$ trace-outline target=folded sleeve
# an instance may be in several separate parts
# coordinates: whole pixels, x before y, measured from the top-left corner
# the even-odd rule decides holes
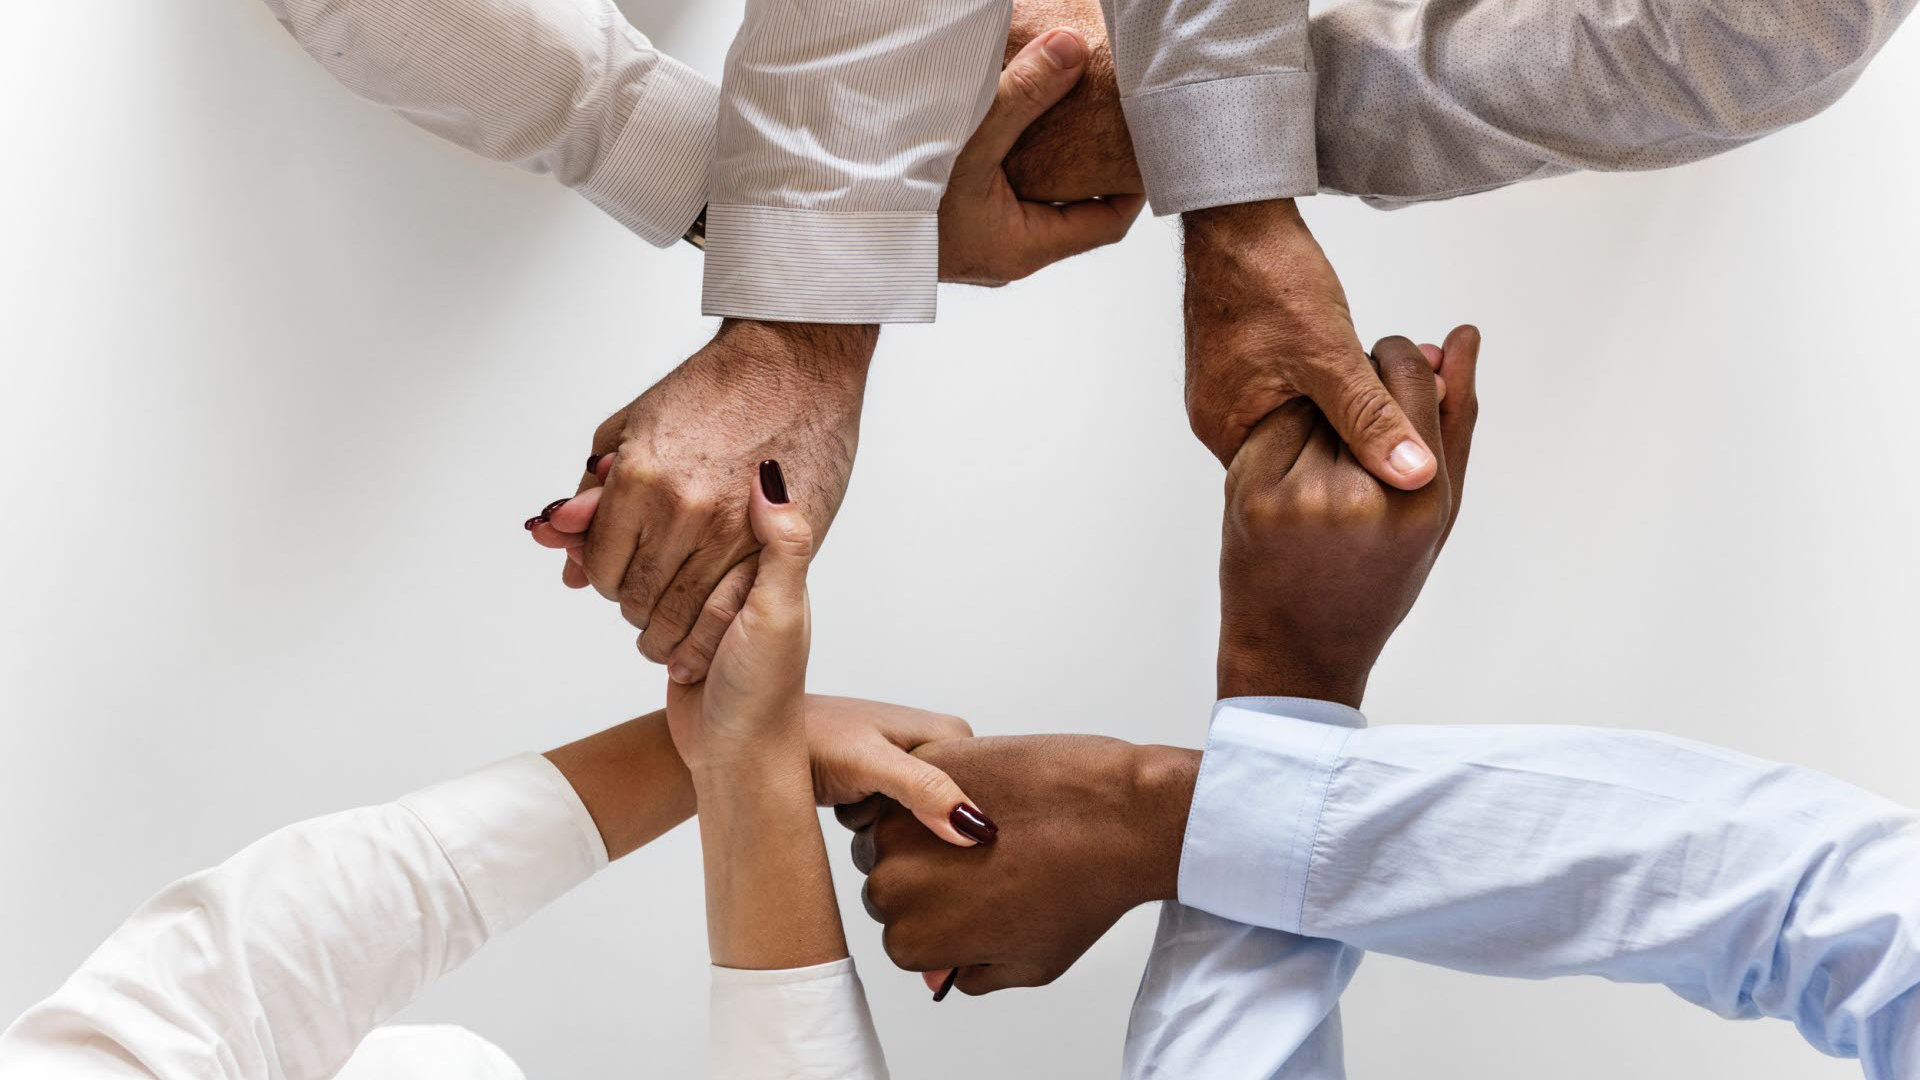
[[[279,830],[214,868],[176,881],[142,906],[50,997],[29,1010],[0,1037],[0,1075],[125,1080],[324,1080],[339,1071],[368,1033],[485,944],[605,865],[606,855],[590,817],[563,777],[542,757],[526,754],[392,803],[322,817]]]
[[[707,314],[761,320],[859,324],[931,321],[935,316],[938,263],[937,209],[955,158],[991,103],[1011,7],[1002,0],[748,0],[745,20],[728,55],[723,80],[707,223],[703,308]]]
[[[1524,977],[1586,974],[1662,985],[1724,1016],[1786,1018],[1823,1053],[1861,1058],[1870,1078],[1920,1077],[1915,988],[1920,985],[1920,823],[1911,811],[1824,775],[1654,733],[1552,726],[1354,728],[1329,738],[1323,724],[1231,706],[1217,715],[1195,797],[1195,808],[1232,794],[1241,823],[1224,829],[1217,815],[1191,814],[1180,882],[1181,901],[1229,918],[1476,973]],[[1231,872],[1218,864],[1232,848],[1258,871]]]
[[[624,18],[612,0],[266,0],[269,7],[309,54],[349,90],[470,151],[528,170],[552,175],[653,245],[671,244],[686,233],[705,204],[719,90],[709,80],[660,52]]]
[[[805,968],[773,970],[745,970],[713,966],[710,997],[711,1068],[715,1080],[888,1080],[887,1068],[864,991],[850,958]]]
[[[1315,135],[1316,85],[1312,65],[1307,0],[1103,0],[1123,110],[1147,194],[1156,214],[1174,214],[1216,206],[1312,194],[1318,188]]]

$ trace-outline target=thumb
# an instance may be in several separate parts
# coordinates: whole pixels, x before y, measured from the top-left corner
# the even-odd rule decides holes
[[[1382,380],[1367,357],[1356,349],[1349,358],[1335,369],[1316,369],[1304,379],[1302,388],[1320,408],[1356,458],[1370,473],[1389,485],[1405,490],[1417,490],[1432,480],[1438,470],[1434,454]]]
[[[814,548],[811,526],[790,498],[779,462],[770,459],[760,463],[757,480],[749,509],[749,519],[754,536],[762,547],[752,593],[777,604],[804,603],[807,570]]]
[[[1025,129],[1068,93],[1079,80],[1090,54],[1084,39],[1073,29],[1061,28],[1044,33],[1027,44],[1003,69],[991,108],[955,162],[955,174],[999,168]]]
[[[877,745],[868,767],[872,771],[868,781],[875,791],[890,798],[911,812],[930,831],[948,843],[961,847],[993,842],[999,829],[976,808],[963,791],[943,770],[890,743]]]

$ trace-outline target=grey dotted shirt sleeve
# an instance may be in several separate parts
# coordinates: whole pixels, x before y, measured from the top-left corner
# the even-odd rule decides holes
[[[1311,20],[1311,44],[1317,70],[1318,180],[1322,191],[1357,195],[1382,208],[1453,197],[1579,170],[1625,171],[1670,168],[1735,148],[1819,113],[1848,90],[1909,13],[1914,0],[1346,0]],[[1290,130],[1295,117],[1286,112],[1270,118],[1277,129]]]
[[[1123,108],[1148,197],[1156,214],[1173,214],[1215,206],[1311,194],[1316,188],[1314,122],[1316,90],[1308,37],[1307,0],[1102,0],[1114,52],[1116,76]]]

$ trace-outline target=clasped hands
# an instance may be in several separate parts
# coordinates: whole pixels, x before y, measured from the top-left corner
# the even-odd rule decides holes
[[[763,840],[770,822],[793,831],[779,843],[817,850],[818,832],[794,807],[836,802],[839,821],[853,831],[853,863],[869,876],[862,898],[896,964],[971,994],[1052,982],[1129,910],[1145,902],[1176,898],[1182,841],[1200,762],[1198,751],[1072,734],[974,739],[963,721],[891,706],[805,696],[809,633],[805,577],[816,539],[790,497],[785,471],[769,461],[752,481],[749,525],[763,549],[742,610],[723,634],[704,682],[670,687],[667,724],[699,794],[712,867],[734,865],[720,852]],[[1257,424],[1229,467],[1221,565],[1222,601],[1217,677],[1219,696],[1285,695],[1359,705],[1374,661],[1417,597],[1458,516],[1477,411],[1478,332],[1462,326],[1440,348],[1387,338],[1373,350],[1383,382],[1440,459],[1437,482],[1410,493],[1382,484],[1342,447],[1332,423],[1309,401],[1292,402]],[[804,851],[791,861],[791,883],[734,885],[730,917],[711,920],[715,961],[800,966],[845,954],[837,919],[792,920],[789,889],[807,893],[831,911],[824,860]],[[997,827],[974,808],[991,807]]]
[[[564,551],[563,582],[612,599],[639,633],[638,649],[683,686],[704,678],[722,634],[745,600],[758,546],[746,522],[747,477],[760,459],[780,459],[794,478],[793,497],[823,542],[845,495],[857,448],[867,372],[878,338],[878,327],[728,321],[713,340],[596,429],[575,498],[555,501],[525,523],[537,543]],[[1224,463],[1230,462],[1256,423],[1287,402],[1303,396],[1315,402],[1366,469],[1398,488],[1417,489],[1434,475],[1433,456],[1361,350],[1338,280],[1289,199],[1186,214],[1187,410],[1196,435]],[[1144,204],[1098,7],[1088,0],[1029,0],[1016,6],[1006,65],[993,106],[956,161],[939,213],[941,278],[995,286],[1122,237]]]

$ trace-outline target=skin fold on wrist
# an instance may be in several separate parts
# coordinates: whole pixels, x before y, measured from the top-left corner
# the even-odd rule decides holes
[[[1135,890],[1129,898],[1134,906],[1150,902],[1177,900],[1180,856],[1202,755],[1199,750],[1157,745],[1134,747],[1132,774],[1133,799],[1138,809],[1128,824],[1132,850],[1125,869]]]

